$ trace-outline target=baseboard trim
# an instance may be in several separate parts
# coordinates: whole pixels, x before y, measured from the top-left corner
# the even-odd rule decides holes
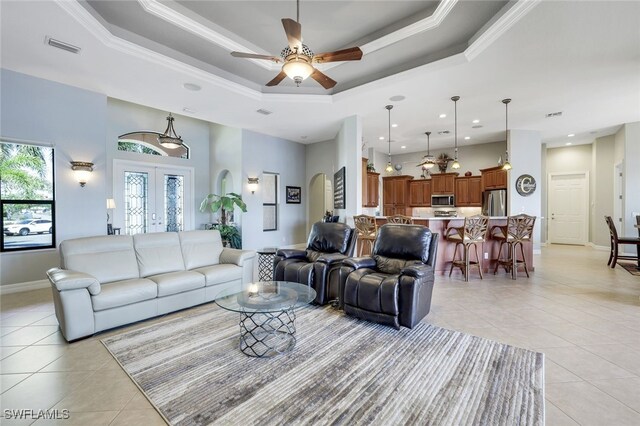
[[[596,250],[603,251],[609,251],[612,249],[608,246],[604,246],[596,245],[594,243],[590,242],[586,245]]]
[[[0,295],[3,295],[28,291],[46,288],[50,286],[49,280],[38,280],[36,281],[24,282],[22,283],[8,284],[0,286]]]

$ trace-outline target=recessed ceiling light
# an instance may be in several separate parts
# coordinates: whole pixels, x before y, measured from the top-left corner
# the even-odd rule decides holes
[[[472,139],[468,136],[464,137],[464,140],[468,140]]]
[[[475,119],[471,122],[474,124],[476,124],[480,122],[480,120],[476,119]]]
[[[446,118],[447,115],[445,114],[441,114],[440,113],[439,118]]]
[[[390,101],[398,102],[403,100],[407,98],[406,97],[402,95],[396,95],[389,98]]]
[[[379,140],[383,140],[386,138],[384,136],[380,136],[379,139]]]
[[[192,114],[196,112],[195,111],[187,107],[183,107],[183,112],[190,113]]]
[[[394,128],[397,128],[398,126],[398,124],[394,124],[396,123],[392,124],[393,129]]]
[[[199,91],[201,90],[201,86],[198,85],[193,83],[184,83],[183,86],[186,89],[192,91]]]
[[[406,149],[406,147],[407,146],[403,145],[402,144],[401,149]]]
[[[571,142],[567,142],[565,145],[569,146],[573,144]]]
[[[573,137],[576,135],[572,133],[573,134],[568,134],[567,137]]]

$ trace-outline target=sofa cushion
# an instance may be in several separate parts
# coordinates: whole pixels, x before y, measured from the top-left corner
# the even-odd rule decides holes
[[[156,283],[158,288],[158,297],[162,297],[187,291],[205,287],[205,276],[200,273],[192,271],[179,271],[151,276],[147,277]]]
[[[232,264],[219,264],[211,266],[196,269],[193,271],[203,274],[206,279],[206,286],[209,286],[223,283],[235,280],[242,280],[242,267]]]
[[[92,275],[101,283],[106,283],[131,279],[140,277],[133,244],[133,237],[125,235],[89,237],[67,240],[60,243],[60,252],[62,264],[61,268],[86,273]]]
[[[133,236],[134,247],[141,277],[146,277],[165,273],[185,270],[179,238],[176,232],[157,232],[159,233],[138,234]]]
[[[185,267],[189,270],[218,264],[220,256],[223,246],[219,231],[215,230],[202,230],[198,231],[187,231],[178,233]]]
[[[99,311],[127,305],[130,304],[156,298],[158,294],[156,283],[146,278],[133,279],[113,282],[101,286],[101,293],[95,296],[91,296],[94,311]]]

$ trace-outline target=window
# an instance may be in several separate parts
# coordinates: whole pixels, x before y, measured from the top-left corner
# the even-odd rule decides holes
[[[264,172],[263,175],[263,231],[274,231],[278,229],[277,225],[278,223],[278,183],[279,179],[277,174]]]
[[[137,153],[159,156],[165,156],[189,159],[190,150],[189,147],[185,144],[181,147],[174,149],[168,149],[162,146],[158,141],[158,136],[162,134],[155,132],[132,132],[118,136],[118,150]]]
[[[55,212],[54,189],[54,150],[50,147],[13,143],[9,141],[0,141],[0,223],[3,231],[0,235],[0,251],[14,251],[55,247]]]

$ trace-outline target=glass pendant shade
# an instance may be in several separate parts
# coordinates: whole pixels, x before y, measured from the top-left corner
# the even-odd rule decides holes
[[[302,81],[309,77],[314,71],[313,66],[309,62],[302,58],[298,57],[293,59],[289,61],[283,65],[282,70],[286,75],[299,85]]]
[[[174,119],[170,113],[167,119],[168,123],[167,128],[163,134],[158,137],[158,142],[164,147],[170,149],[175,149],[183,146],[183,142],[180,136],[176,134],[173,124]]]
[[[388,162],[387,167],[386,165],[385,171],[388,173],[392,173],[393,171],[393,167],[391,163],[392,162]]]
[[[454,159],[454,161],[451,166],[451,168],[455,170],[460,169],[461,166],[457,159]]]
[[[427,153],[423,158],[421,162],[416,167],[420,167],[424,170],[428,170],[434,167],[435,165],[435,161],[434,157],[430,155],[430,136],[431,132],[425,132],[425,135],[427,135]]]

